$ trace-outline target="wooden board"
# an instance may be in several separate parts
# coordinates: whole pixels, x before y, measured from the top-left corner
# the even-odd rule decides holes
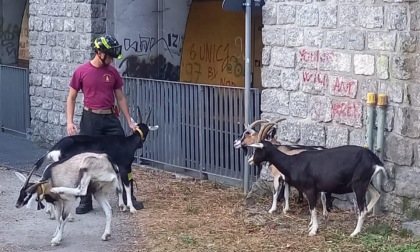
[[[245,14],[241,12],[227,12],[222,9],[222,1],[193,1],[191,5],[187,22],[181,59],[180,81],[187,82],[229,86],[244,87],[244,78],[245,66],[244,62],[245,54],[245,31],[244,26]]]

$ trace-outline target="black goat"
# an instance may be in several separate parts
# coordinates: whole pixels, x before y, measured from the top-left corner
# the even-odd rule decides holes
[[[119,206],[125,210],[127,205],[130,209],[130,212],[136,212],[136,210],[133,206],[130,194],[132,189],[133,189],[130,180],[132,170],[131,166],[134,159],[134,155],[136,150],[143,147],[143,144],[150,130],[154,130],[158,129],[158,126],[151,127],[146,124],[150,115],[150,111],[144,124],[138,107],[138,115],[140,119],[140,123],[136,123],[138,128],[134,133],[129,136],[114,135],[100,136],[78,135],[65,137],[58,142],[42,157],[36,162],[31,173],[39,169],[40,166],[47,160],[52,160],[56,162],[62,159],[68,158],[84,152],[89,152],[104,153],[108,154],[113,161],[119,168],[120,175],[123,186],[126,192],[127,204],[123,204],[123,199],[119,196]]]
[[[318,227],[317,217],[315,208],[317,199],[318,192],[324,192],[340,194],[355,192],[359,211],[357,225],[351,236],[357,235],[361,230],[366,214],[371,211],[379,198],[380,194],[373,186],[371,182],[373,176],[380,171],[387,175],[380,159],[369,149],[357,146],[344,146],[318,151],[308,151],[290,156],[280,152],[271,142],[264,141],[249,146],[256,148],[253,154],[248,161],[251,164],[258,164],[265,161],[269,162],[279,169],[282,174],[284,174],[286,182],[304,193],[308,201],[311,214],[310,231],[309,235],[312,236],[316,234]],[[365,194],[368,189],[371,196],[371,200],[365,211]],[[385,191],[381,185],[383,191]]]

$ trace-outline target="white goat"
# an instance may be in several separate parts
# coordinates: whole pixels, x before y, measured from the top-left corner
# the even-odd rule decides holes
[[[36,199],[39,203],[44,197],[47,202],[53,203],[55,207],[55,215],[57,222],[57,227],[50,245],[55,246],[60,244],[64,227],[68,219],[69,214],[74,210],[77,197],[86,195],[87,191],[92,192],[95,198],[101,206],[105,213],[106,217],[106,225],[105,230],[101,238],[105,241],[109,239],[111,232],[112,209],[107,198],[107,194],[114,191],[121,192],[121,182],[118,175],[118,168],[110,159],[108,155],[88,152],[86,152],[59,161],[47,166],[40,181],[33,183],[29,183],[28,179],[21,173],[16,172],[17,177],[24,183],[15,207],[19,208],[35,200]]]

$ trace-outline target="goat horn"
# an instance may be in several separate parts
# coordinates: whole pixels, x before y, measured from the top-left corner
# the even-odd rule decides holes
[[[253,122],[252,122],[249,127],[253,129],[255,127],[263,123],[267,123],[269,121],[265,120],[257,120]]]
[[[140,109],[138,105],[137,107],[137,112],[139,120],[138,122],[141,123],[143,122]]]
[[[25,188],[28,184],[33,173],[34,173],[36,167],[34,164],[34,166],[28,175],[28,176],[24,184],[24,186]]]
[[[152,109],[153,108],[149,107],[150,108],[148,114],[147,113],[145,124],[148,124]]]
[[[275,124],[273,123],[268,123],[264,125],[260,131],[258,135],[258,142],[261,142],[265,139],[266,135],[269,131]]]
[[[278,118],[280,119],[276,119],[276,120],[272,122],[276,124],[284,120],[286,120],[286,118]]]

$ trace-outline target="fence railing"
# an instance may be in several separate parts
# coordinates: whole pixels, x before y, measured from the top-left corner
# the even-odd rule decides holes
[[[29,69],[0,65],[0,130],[2,131],[6,130],[22,134],[26,134],[27,129],[30,127],[30,113],[29,90]]]
[[[233,148],[233,141],[243,132],[244,116],[244,89],[240,88],[172,82],[146,79],[124,78],[124,88],[132,117],[136,114],[136,106],[140,107],[144,118],[151,107],[150,125],[159,125],[159,129],[149,133],[144,147],[138,151],[139,159],[156,163],[166,168],[173,169],[178,172],[191,173],[198,175],[212,177],[217,180],[226,180],[236,183],[242,183],[245,157],[244,152]],[[259,117],[260,94],[258,89],[251,89],[251,121]],[[127,130],[128,126],[123,121],[123,126]]]

